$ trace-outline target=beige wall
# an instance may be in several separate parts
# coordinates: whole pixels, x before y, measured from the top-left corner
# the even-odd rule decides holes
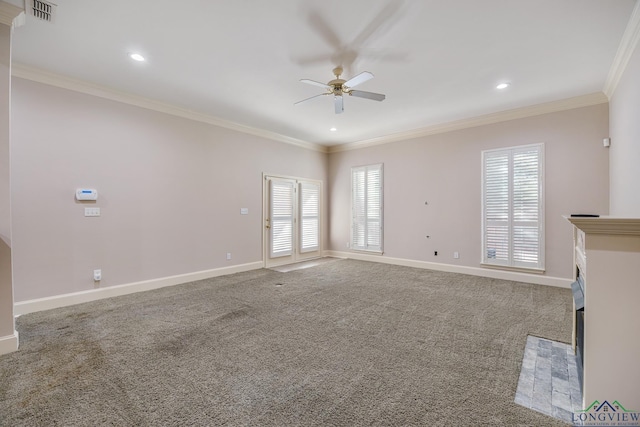
[[[262,260],[262,172],[303,177],[325,181],[325,209],[330,227],[325,226],[325,248],[344,252],[349,238],[349,171],[352,166],[382,162],[385,166],[385,256],[389,257],[473,267],[480,266],[480,152],[485,149],[544,142],[546,162],[546,274],[552,277],[571,278],[571,228],[561,215],[574,212],[608,213],[608,152],[600,142],[608,133],[608,104],[549,114],[328,155],[270,140],[26,80],[13,79],[13,137],[12,176],[15,300],[22,301],[95,288],[91,271],[100,268],[104,272],[100,288]],[[84,205],[74,200],[74,189],[89,186],[99,190],[100,218],[84,218]],[[250,216],[240,216],[240,207],[249,207]],[[234,254],[231,262],[225,261],[226,252]],[[460,260],[453,259],[453,251],[460,252]]]
[[[262,261],[262,172],[322,180],[326,183],[327,155],[282,143],[22,79],[13,78],[13,134],[12,179],[15,300],[21,301],[85,290],[94,289],[93,269],[102,269],[103,278],[100,287],[123,284],[253,262]],[[82,204],[74,200],[75,189],[81,187],[97,188],[99,195],[97,204]],[[101,218],[84,218],[84,206],[101,207]],[[249,208],[249,215],[240,215],[240,207]],[[226,261],[226,252],[232,252],[232,261]]]
[[[14,331],[11,256],[10,190],[10,115],[9,111],[10,103],[10,57],[11,27],[0,23],[0,338],[13,335]]]
[[[611,139],[610,156],[611,186],[610,190],[611,200],[610,210],[612,215],[623,217],[640,217],[640,44],[635,49],[630,61],[610,101],[610,125]]]
[[[347,251],[350,222],[350,167],[384,162],[384,256],[473,267],[479,267],[481,252],[481,150],[543,142],[545,146],[546,275],[568,279],[572,277],[572,227],[561,215],[573,213],[608,213],[608,153],[601,140],[608,135],[608,104],[593,106],[472,128],[362,149],[331,154],[329,174],[330,208],[330,250]],[[460,253],[460,259],[453,259],[454,250]]]

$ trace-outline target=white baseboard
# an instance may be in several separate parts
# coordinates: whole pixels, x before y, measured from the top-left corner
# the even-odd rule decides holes
[[[0,338],[0,355],[7,354],[18,350],[19,342],[19,335],[17,331],[14,331],[13,335],[5,336]]]
[[[250,263],[144,281],[96,289],[19,302],[14,303],[14,315],[17,316],[34,312],[57,308],[123,295],[166,287],[214,277],[263,268],[263,261]],[[353,259],[374,262],[465,274],[565,288],[570,288],[571,280],[562,278],[518,272],[437,263],[352,252],[330,251],[324,251],[324,256]],[[16,331],[15,336],[0,337],[0,353],[15,351],[18,344]]]
[[[511,271],[455,265],[414,260],[367,254],[356,252],[325,251],[325,256],[335,257],[398,265],[440,271],[459,273],[478,276],[550,286],[565,288],[570,288],[572,281],[569,279]]]
[[[128,294],[156,289],[164,287],[187,283],[199,280],[253,270],[259,269],[263,267],[263,261],[250,263],[190,273],[150,280],[83,291],[37,299],[18,302],[14,303],[14,315],[17,316],[34,312],[57,308]]]

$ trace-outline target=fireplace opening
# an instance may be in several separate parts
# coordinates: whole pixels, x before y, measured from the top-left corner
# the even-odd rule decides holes
[[[583,374],[584,352],[584,280],[579,269],[577,269],[577,277],[575,282],[571,285],[575,309],[574,315],[575,319],[574,325],[575,325],[575,350],[579,381],[581,390],[583,386]]]

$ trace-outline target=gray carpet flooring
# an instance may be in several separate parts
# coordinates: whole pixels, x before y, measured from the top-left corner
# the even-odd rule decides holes
[[[22,316],[16,321],[21,343],[20,351],[0,357],[0,426],[483,426],[556,426],[564,423],[513,403],[528,334],[569,343],[571,332],[571,294],[569,290],[471,276],[348,260],[337,260],[302,270],[282,273],[264,269]]]

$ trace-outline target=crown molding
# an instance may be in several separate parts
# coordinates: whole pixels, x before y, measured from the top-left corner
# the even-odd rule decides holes
[[[638,45],[640,38],[640,1],[636,0],[635,6],[632,12],[615,57],[604,85],[603,92],[610,98],[612,97],[634,51]]]
[[[24,11],[24,8],[19,7],[15,5],[0,0],[0,24],[6,25],[12,27],[15,25],[21,25],[23,22],[23,18],[16,20]]]
[[[488,114],[484,115],[430,126],[409,131],[336,146],[329,147],[329,153],[333,153],[358,149],[411,139],[485,125],[561,111],[577,108],[596,105],[608,102],[607,96],[601,92],[589,94],[546,103]]]
[[[18,63],[13,63],[12,68],[12,76],[99,97],[143,108],[213,125],[323,153],[333,153],[369,147],[421,137],[527,117],[599,104],[608,102],[608,98],[604,93],[600,92],[532,106],[498,112],[486,115],[444,123],[408,131],[330,147],[300,140],[276,133],[247,126],[151,99],[131,94],[66,76]]]
[[[281,142],[311,150],[327,153],[327,147],[293,138],[273,132],[255,128],[229,121],[213,116],[182,108],[166,103],[116,90],[108,87],[95,84],[22,64],[12,63],[12,76],[98,97],[172,115],[229,129],[243,133]]]

